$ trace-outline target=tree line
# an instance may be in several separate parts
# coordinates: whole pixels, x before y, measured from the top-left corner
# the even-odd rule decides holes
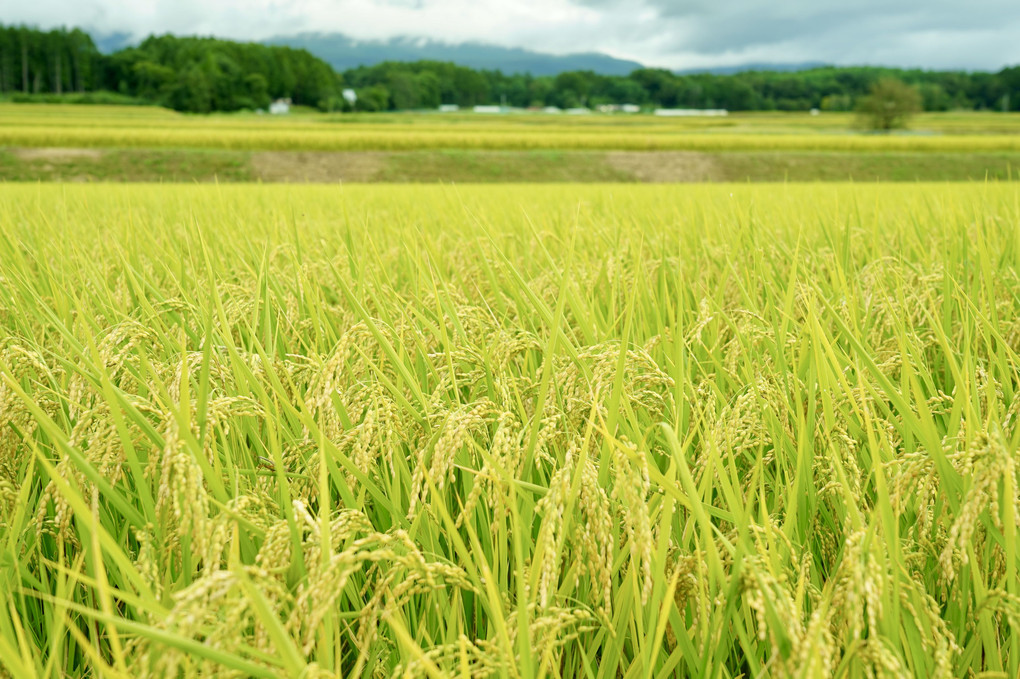
[[[536,77],[526,74],[505,74],[499,71],[478,71],[453,64],[423,61],[410,63],[390,62],[344,71],[344,82],[369,95],[361,106],[371,110],[429,108],[444,104],[467,106],[482,104],[503,104],[516,107],[553,106],[562,108],[622,104],[669,108],[719,108],[737,111],[763,110],[802,111],[814,108],[833,111],[852,111],[877,83],[892,78],[915,87],[925,111],[941,111],[957,109],[1020,110],[1020,67],[1005,68],[997,72],[929,71],[871,67],[824,67],[792,72],[751,71],[730,75],[709,74],[677,74],[664,69],[642,68],[624,76],[607,76],[588,71],[565,72],[555,76]]]
[[[57,94],[92,91],[100,86],[101,57],[91,37],[80,29],[67,30],[61,29],[45,32],[23,26],[9,27],[0,25],[0,92],[7,93],[15,92],[30,93],[50,92]]]
[[[102,55],[89,35],[80,29],[42,31],[23,26],[0,26],[0,94],[10,97],[102,93],[190,112],[228,111],[265,108],[272,99],[287,97],[297,104],[332,110],[384,111],[433,108],[445,104],[464,106],[499,104],[516,107],[554,106],[564,108],[620,104],[670,108],[722,108],[730,110],[820,110],[849,111],[879,82],[893,77],[914,87],[925,111],[940,111],[956,109],[1020,110],[1020,65],[995,72],[933,71],[867,67],[824,67],[792,72],[751,71],[732,75],[675,73],[662,69],[642,68],[624,76],[607,76],[588,71],[565,72],[555,76],[507,74],[497,70],[478,70],[441,61],[389,62],[335,72],[329,64],[302,49],[197,37],[151,36],[138,45]],[[353,107],[340,96],[344,87],[353,88],[359,96]]]
[[[89,35],[80,29],[41,31],[22,26],[0,26],[0,94],[34,98],[46,95],[105,93],[141,102],[158,104],[182,111],[201,113],[266,108],[273,99],[287,97],[297,104],[328,110],[340,107],[342,78],[325,62],[302,49],[197,37],[151,36],[139,44],[104,56]]]

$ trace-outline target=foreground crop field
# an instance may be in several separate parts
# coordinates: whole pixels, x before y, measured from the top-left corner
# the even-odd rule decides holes
[[[1020,410],[1020,197],[1010,185],[496,187],[0,186],[0,676],[473,676],[556,677],[1016,676],[1020,659],[1017,454]]]
[[[911,133],[888,135],[866,134],[853,130],[853,116],[845,113],[742,114],[713,118],[659,118],[652,116],[485,115],[416,113],[372,115],[333,115],[311,114],[280,116],[245,114],[189,116],[158,108],[134,107],[0,104],[0,146],[21,147],[132,148],[199,148],[231,150],[330,151],[403,151],[440,149],[517,150],[744,151],[927,152],[954,153],[1020,151],[1020,114],[930,114],[919,116]]]

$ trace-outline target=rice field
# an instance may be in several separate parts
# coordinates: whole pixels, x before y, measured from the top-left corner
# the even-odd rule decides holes
[[[1017,448],[1020,443],[1020,192],[999,184],[426,187],[82,186],[0,185],[0,675],[11,677],[652,677],[1015,677],[1020,669]]]
[[[941,152],[954,153],[1020,151],[1020,114],[930,114],[919,116],[909,134],[877,135],[854,131],[852,114],[736,114],[722,118],[657,118],[653,116],[559,116],[535,114],[501,116],[416,114],[354,115],[301,114],[281,117],[249,114],[190,116],[156,108],[138,107],[0,104],[0,146],[19,147],[132,148],[201,148],[234,150],[339,151],[401,151],[439,149],[521,150],[736,151]]]

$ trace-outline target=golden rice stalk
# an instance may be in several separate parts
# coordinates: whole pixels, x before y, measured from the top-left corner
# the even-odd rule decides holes
[[[434,485],[437,492],[441,492],[448,482],[454,481],[454,464],[456,455],[468,444],[472,437],[483,433],[485,428],[498,412],[494,404],[486,398],[476,403],[463,405],[447,414],[441,428],[439,437],[429,451],[423,451],[418,457],[417,463],[412,475],[411,495],[408,518],[413,519],[420,504],[425,502],[428,489],[426,479]]]
[[[582,465],[574,461],[580,456],[581,442],[575,441],[568,450],[566,464],[550,480],[549,491],[538,503],[536,510],[543,517],[540,543],[537,549],[542,557],[532,565],[539,570],[538,604],[543,608],[552,605],[551,599],[559,585],[563,560],[569,557],[575,562],[578,580],[582,572],[587,574],[593,591],[597,593],[602,611],[608,615],[611,611],[612,593],[613,556],[615,545],[610,499],[599,483],[597,466],[589,457]],[[576,485],[578,493],[572,505],[576,516],[569,517],[565,514],[571,497],[572,485]]]
[[[654,539],[647,501],[651,485],[646,457],[636,446],[628,441],[621,441],[621,445],[614,447],[613,469],[615,475],[612,493],[612,499],[618,503],[630,550],[632,566],[640,575],[642,603],[646,603],[653,587],[652,553],[654,546]]]

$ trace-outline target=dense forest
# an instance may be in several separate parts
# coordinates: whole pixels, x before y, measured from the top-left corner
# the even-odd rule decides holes
[[[136,47],[125,48],[110,55],[101,54],[88,34],[78,29],[69,31],[61,29],[45,32],[23,27],[0,27],[0,92],[38,98],[42,95],[64,95],[102,92],[114,95],[97,101],[133,100],[161,105],[188,112],[203,112],[264,108],[275,98],[288,97],[298,104],[326,109],[339,108],[341,78],[329,65],[304,50],[207,38],[156,36],[149,37]]]
[[[747,72],[730,75],[702,74],[677,74],[661,69],[638,69],[626,76],[604,76],[588,71],[565,72],[556,76],[534,77],[527,74],[505,74],[499,71],[478,71],[450,64],[426,61],[409,63],[390,62],[345,71],[342,78],[351,86],[372,96],[365,106],[391,109],[430,108],[442,104],[473,105],[491,103],[518,107],[541,106],[574,107],[629,103],[652,107],[721,108],[735,111],[752,110],[853,110],[858,98],[868,93],[873,83],[891,76],[918,87],[925,110],[937,111],[967,109],[1020,110],[1020,67],[1006,68],[997,73],[977,72],[944,72],[868,67],[826,67],[794,72]]]
[[[0,92],[7,93],[13,92],[36,93],[44,92],[57,94],[92,91],[102,87],[102,58],[89,35],[79,29],[68,31],[63,29],[45,32],[25,27],[0,27]]]
[[[477,70],[442,61],[388,62],[337,73],[325,62],[302,49],[196,37],[151,36],[137,46],[102,55],[89,35],[80,29],[43,31],[21,26],[0,27],[0,95],[10,99],[56,96],[65,100],[117,100],[155,103],[189,113],[264,108],[274,98],[289,97],[297,104],[335,111],[350,107],[339,94],[347,86],[359,94],[355,109],[372,111],[433,108],[442,104],[576,107],[626,103],[652,107],[723,108],[730,110],[850,110],[875,82],[884,77],[895,77],[918,88],[926,111],[960,109],[1020,110],[1020,65],[996,72],[931,71],[865,67],[826,67],[794,72],[753,71],[730,75],[673,73],[667,70],[643,68],[624,76],[607,76],[588,71],[565,72],[555,76],[504,73],[498,70]]]

